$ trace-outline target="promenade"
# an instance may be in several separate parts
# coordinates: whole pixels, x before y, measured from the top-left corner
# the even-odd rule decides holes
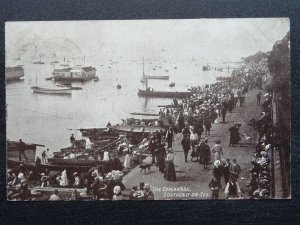
[[[184,154],[180,143],[182,138],[182,134],[175,134],[173,146],[175,156],[175,161],[174,161],[177,179],[176,182],[167,181],[163,178],[163,174],[154,166],[151,167],[151,172],[147,173],[142,172],[138,166],[134,169],[123,178],[123,181],[126,187],[131,188],[131,186],[142,182],[150,184],[156,200],[162,200],[171,199],[175,200],[184,199],[210,199],[211,195],[211,192],[208,185],[212,178],[212,171],[213,165],[209,164],[209,170],[204,170],[203,165],[198,163],[194,157],[195,162],[191,162],[189,156],[187,164],[184,161]],[[246,125],[246,121],[251,119],[260,115],[261,107],[256,105],[256,95],[259,90],[250,90],[245,96],[245,104],[241,108],[238,102],[237,106],[231,113],[227,113],[226,116],[225,123],[221,123],[221,118],[218,118],[212,126],[211,130],[211,134],[208,138],[208,143],[211,149],[212,148],[216,139],[221,140],[224,154],[223,158],[236,159],[242,170],[238,182],[241,188],[244,189],[249,178],[247,170],[250,168],[250,163],[254,148],[256,137],[256,132],[250,127]],[[235,122],[240,122],[242,125],[240,129],[241,134],[245,133],[251,137],[248,141],[242,137],[241,143],[233,147],[229,147],[229,132],[228,130]],[[224,181],[222,179],[222,188],[219,194],[219,199],[224,199],[225,197],[224,191],[225,187]],[[151,158],[150,157],[145,160],[151,162]],[[204,135],[202,135],[201,140],[204,140]]]

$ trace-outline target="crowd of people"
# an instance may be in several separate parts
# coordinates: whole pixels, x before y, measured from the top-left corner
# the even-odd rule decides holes
[[[257,129],[259,135],[255,150],[252,159],[251,163],[251,167],[249,170],[250,179],[247,186],[249,189],[249,195],[254,199],[260,199],[269,198],[271,194],[271,176],[270,165],[271,161],[272,149],[276,144],[276,141],[272,134],[273,130],[272,119],[272,96],[271,92],[267,92],[264,96],[264,103],[261,105],[262,109],[261,117],[257,120],[253,119],[250,123],[253,127]],[[257,98],[257,105],[260,105],[260,93],[258,93]]]
[[[158,130],[150,134],[144,134],[143,139],[139,144],[138,148],[142,149],[147,148],[152,157],[151,163],[156,165],[164,178],[168,181],[176,181],[176,175],[174,162],[175,156],[173,148],[174,137],[176,133],[182,133],[181,143],[184,154],[184,160],[187,164],[190,155],[190,161],[203,164],[203,169],[207,170],[211,161],[213,166],[212,170],[213,178],[208,186],[212,191],[212,199],[218,199],[219,191],[222,187],[222,180],[224,180],[226,198],[237,198],[241,196],[241,191],[238,180],[241,169],[236,160],[224,159],[223,154],[223,148],[220,140],[216,140],[211,149],[208,144],[212,125],[219,117],[222,124],[226,122],[226,114],[232,112],[239,101],[239,107],[243,107],[245,103],[245,95],[249,88],[261,86],[261,78],[249,73],[239,72],[232,75],[230,79],[210,85],[191,87],[192,96],[184,99],[179,103],[174,97],[173,101],[174,107],[161,109],[159,113],[161,119],[167,120],[169,124],[167,130]],[[27,185],[39,185],[43,187],[69,187],[77,190],[72,196],[76,199],[84,198],[78,190],[86,188],[85,194],[90,195],[94,200],[109,199],[123,199],[122,193],[125,189],[122,180],[124,170],[129,169],[135,152],[125,135],[121,136],[117,145],[117,152],[127,151],[123,166],[116,162],[118,158],[109,159],[108,153],[103,155],[103,161],[110,162],[114,161],[109,169],[93,168],[87,173],[79,173],[74,170],[72,174],[64,170],[60,174],[50,175],[47,171],[39,172],[37,166],[26,175],[21,163],[17,171],[7,170],[7,186],[9,191],[8,195],[9,199],[27,199],[31,196]],[[250,170],[251,179],[248,184],[250,197],[264,196],[268,195],[270,190],[269,157],[268,151],[271,147],[269,139],[271,94],[267,95],[263,104],[263,113],[259,123],[259,141],[252,162],[252,166]],[[129,195],[129,199],[155,199],[149,184],[143,185],[134,185]],[[241,141],[240,130],[241,123],[235,123],[228,130],[230,135],[229,146],[233,147]],[[59,194],[55,191],[48,200],[59,200]],[[261,105],[261,92],[257,96],[257,106]],[[73,148],[75,144],[75,138],[71,136],[70,141]]]

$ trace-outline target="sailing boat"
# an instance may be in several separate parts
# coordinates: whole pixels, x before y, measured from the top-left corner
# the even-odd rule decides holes
[[[140,82],[145,83],[147,79],[146,78],[144,72],[144,56],[143,58],[143,75],[141,80],[140,81]]]
[[[154,79],[165,80],[169,80],[169,75],[163,76],[157,76],[145,75],[144,72],[144,57],[143,60],[143,77],[141,81],[143,83],[145,83],[145,79]],[[165,71],[168,72],[168,70]]]
[[[51,64],[55,64],[60,62],[58,61],[57,61],[56,57],[57,59],[57,57],[55,53],[54,52],[52,59],[54,59],[54,61],[51,61]]]
[[[45,63],[41,61],[41,57],[42,59],[41,54],[39,57],[39,61],[34,61],[33,64],[43,64]],[[36,60],[37,51],[37,47],[35,45],[35,52],[34,59]]]
[[[43,64],[45,63],[41,61],[41,57],[40,55],[40,60],[38,61],[33,62],[33,64]]]
[[[66,61],[64,56],[64,63],[59,65],[61,66],[68,67],[69,65],[70,64],[66,64],[65,61]]]

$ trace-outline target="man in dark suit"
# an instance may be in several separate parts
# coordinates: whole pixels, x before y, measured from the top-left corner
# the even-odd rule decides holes
[[[207,143],[208,143],[208,140],[206,139],[202,142],[201,143],[199,147],[200,149],[200,157],[199,164],[201,164],[201,158],[204,166],[204,169],[207,169],[208,163],[210,159],[211,154],[210,149],[210,148]]]
[[[21,155],[23,155],[26,160],[28,160],[27,156],[25,154],[25,143],[21,140],[23,139],[19,139],[19,161],[21,161]]]
[[[211,181],[208,186],[209,186],[212,192],[212,196],[211,199],[213,200],[217,200],[219,196],[219,190],[221,187],[219,182],[217,178],[215,176]]]
[[[173,140],[174,132],[172,127],[171,127],[167,130],[166,135],[165,137],[168,144],[168,148],[172,148],[172,144]]]
[[[184,136],[181,142],[183,149],[184,153],[185,161],[187,164],[187,159],[188,153],[190,149],[190,139],[187,134],[185,135]]]

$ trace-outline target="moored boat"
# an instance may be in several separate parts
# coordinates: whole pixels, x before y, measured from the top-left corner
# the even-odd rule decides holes
[[[23,76],[24,78],[24,70],[22,66],[17,66],[13,67],[6,67],[5,70],[5,81],[7,81],[20,80]]]
[[[169,76],[168,75],[166,76],[158,76],[148,75],[144,75],[144,78],[147,79],[156,79],[165,80],[169,80]]]
[[[71,88],[67,88],[55,89],[43,88],[35,86],[30,88],[34,91],[33,92],[37,93],[52,94],[71,94],[72,89]]]
[[[184,98],[189,97],[193,95],[193,92],[172,92],[160,91],[142,90],[139,89],[138,91],[138,95],[140,96],[147,97],[152,97],[169,98]]]
[[[175,85],[175,83],[173,82],[169,84],[169,87],[174,87]]]

